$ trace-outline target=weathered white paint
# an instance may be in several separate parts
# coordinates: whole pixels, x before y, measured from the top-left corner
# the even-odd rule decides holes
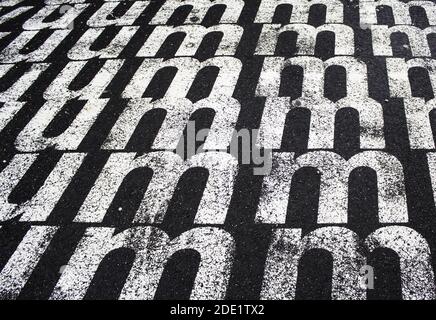
[[[170,35],[177,33],[182,33],[186,36],[174,56],[194,56],[196,53],[206,35],[214,32],[222,34],[222,38],[218,47],[215,53],[216,56],[234,55],[238,46],[244,30],[243,27],[237,25],[223,24],[207,27],[209,28],[199,25],[184,25],[175,27],[171,26],[156,26],[140,50],[137,54],[138,57],[152,57],[156,55],[159,49]]]
[[[411,68],[421,68],[428,72],[429,77],[433,92],[435,92],[436,84],[436,60],[429,58],[413,58],[408,60],[400,58],[386,58],[386,62],[389,84],[390,96],[393,97],[409,98],[412,97],[412,93],[410,83],[408,72],[409,72]]]
[[[242,67],[242,63],[239,59],[232,57],[214,57],[201,62],[194,58],[181,57],[165,60],[161,59],[146,58],[135,73],[123,92],[123,98],[140,98],[150,83],[156,73],[160,70],[166,68],[176,68],[177,72],[166,92],[165,97],[184,98],[187,94],[199,71],[204,68],[209,67],[215,67],[220,69],[215,81],[209,97],[224,95],[232,96]]]
[[[63,10],[61,10],[62,6],[53,5],[53,6],[48,5],[41,8],[30,18],[23,24],[23,30],[39,30],[48,28],[53,29],[67,29],[74,21],[90,4],[76,4],[70,6],[65,12],[61,12],[62,13],[59,18],[49,22],[45,22],[48,16],[49,16],[55,12],[59,12]]]
[[[40,76],[51,64],[39,63],[35,63],[30,65],[26,71],[6,90],[0,93],[0,101],[3,102],[15,101],[19,99],[34,83]],[[4,75],[12,69],[13,65],[0,65],[0,77]]]
[[[326,227],[317,229],[302,237],[302,229],[276,229],[273,234],[265,266],[265,270],[260,299],[277,300],[294,300],[297,282],[299,261],[305,253],[313,249],[322,249],[331,254],[333,261],[331,298],[334,300],[362,300],[366,298],[366,292],[359,284],[360,277],[359,272],[360,268],[364,265],[366,260],[359,250],[359,240],[357,234],[345,228],[339,227]]]
[[[71,30],[54,30],[51,34],[39,47],[32,51],[25,54],[21,54],[22,51],[30,41],[38,35],[38,31],[23,31],[4,49],[0,53],[0,63],[17,63],[22,61],[33,62],[42,62],[49,57],[49,56],[69,34]]]
[[[0,176],[0,221],[6,221],[21,215],[21,221],[45,221],[52,211],[68,186],[83,161],[85,154],[81,153],[69,153],[62,156],[52,171],[47,176],[43,184],[32,198],[22,204],[10,203],[8,197],[38,157],[38,154],[31,153],[15,155],[6,168],[1,171]]]
[[[83,298],[101,262],[106,255],[119,248],[127,248],[135,252],[135,259],[125,284],[118,299],[153,299],[159,284],[160,279],[168,261],[175,253],[184,250],[195,250],[200,256],[200,263],[190,296],[191,300],[217,300],[224,299],[230,274],[235,246],[233,238],[226,231],[216,228],[205,227],[191,229],[171,241],[166,233],[154,227],[141,227],[131,228],[115,235],[115,228],[88,228],[84,236],[67,265],[52,294],[51,299],[56,300],[62,299],[73,300]]]
[[[74,221],[79,222],[89,222],[98,223],[102,221],[122,182],[129,173],[138,168],[149,168],[153,170],[153,175],[136,214],[133,222],[140,223],[161,223],[178,182],[183,173],[192,168],[204,168],[208,170],[209,175],[194,221],[198,224],[224,224],[228,208],[233,191],[233,185],[238,169],[238,161],[229,154],[222,152],[209,152],[196,155],[184,162],[177,154],[170,152],[152,152],[138,157],[135,153],[115,153],[110,156],[91,190],[80,209]]]
[[[321,179],[320,185],[318,217],[318,224],[342,224],[348,222],[348,181],[351,173],[355,168],[366,167],[371,168],[377,175],[378,203],[378,215],[380,223],[408,223],[408,213],[404,182],[403,169],[401,163],[393,156],[387,153],[379,151],[365,151],[357,154],[347,161],[337,154],[329,151],[312,151],[295,158],[295,153],[272,153],[272,172],[264,178],[260,200],[255,219],[256,223],[284,224],[286,220],[288,203],[290,195],[291,183],[295,172],[301,168],[308,167],[316,169]]]
[[[114,10],[121,2],[109,2],[103,3],[101,7],[88,19],[87,24],[88,26],[93,27],[121,26],[131,26],[138,19],[141,14],[149,5],[149,1],[135,1],[129,9],[121,16],[115,16],[112,14]]]
[[[166,98],[151,102],[150,99],[131,99],[113,127],[102,147],[103,149],[116,150],[124,150],[141,120],[147,112],[158,109],[166,111],[166,116],[156,137],[152,147],[154,149],[161,149],[172,150],[176,149],[190,118],[195,111],[203,109],[211,109],[215,111],[215,116],[203,148],[207,150],[218,150],[226,149],[230,144],[239,114],[240,108],[239,102],[235,99],[224,96],[223,97],[207,98],[194,103],[185,98]]]
[[[409,140],[411,149],[435,149],[435,145],[430,121],[430,112],[436,108],[436,101],[433,99],[427,102],[422,98],[404,98],[403,100],[407,124]]]
[[[428,244],[424,237],[414,230],[408,227],[402,226],[390,226],[378,229],[372,233],[366,238],[365,243],[370,252],[378,248],[387,248],[393,250],[398,255],[401,274],[401,278],[402,296],[403,300],[434,300],[436,297],[434,273],[430,253],[430,249]]]
[[[384,136],[384,123],[382,106],[374,100],[369,98],[358,98],[352,97],[342,99],[335,103],[324,98],[319,100],[304,98],[293,101],[288,97],[267,97],[263,114],[258,133],[256,145],[268,149],[280,149],[285,128],[287,114],[293,110],[300,108],[304,108],[310,111],[310,125],[308,143],[308,149],[334,149],[335,118],[338,111],[344,108],[351,108],[359,112],[360,132],[360,147],[363,149],[384,149],[385,145]]]
[[[375,56],[393,56],[393,53],[391,45],[391,38],[394,33],[398,33],[405,34],[407,37],[410,45],[410,49],[413,57],[431,57],[431,52],[427,42],[427,34],[436,33],[434,28],[429,28],[422,30],[416,27],[404,25],[388,27],[384,25],[371,25],[372,40],[373,52]]]
[[[293,66],[297,66],[303,69],[302,97],[316,101],[321,100],[324,96],[324,76],[326,69],[332,66],[336,66],[343,67],[346,72],[346,81],[347,97],[353,97],[360,99],[368,97],[368,87],[367,68],[365,63],[357,58],[346,56],[334,57],[324,61],[318,58],[306,56],[299,56],[286,59],[282,57],[265,57],[264,62],[256,90],[256,95],[260,96],[275,97],[279,97],[279,92],[282,72],[286,67]]]
[[[139,27],[129,27],[122,27],[116,35],[107,46],[98,50],[91,50],[92,45],[103,32],[106,28],[91,28],[86,31],[71,49],[68,53],[68,58],[72,60],[86,60],[94,58],[107,59],[113,59],[117,58],[138,30]]]
[[[425,239],[417,232],[410,228],[402,226],[389,226],[378,229],[372,233],[362,242],[354,232],[342,227],[324,227],[315,230],[302,237],[302,229],[276,229],[273,234],[266,262],[264,279],[262,284],[261,299],[295,299],[299,262],[302,256],[307,252],[313,249],[322,249],[331,254],[333,261],[332,291],[331,298],[335,300],[357,300],[366,298],[366,290],[359,285],[360,280],[359,271],[366,263],[366,258],[361,254],[365,252],[372,253],[375,249],[384,248],[392,250],[398,255],[401,273],[402,299],[407,300],[430,300],[435,299],[434,273],[430,257],[430,249]]]
[[[59,227],[47,226],[32,226],[23,239],[0,273],[0,299],[16,299],[27,282],[43,254],[49,245],[52,239]]]
[[[185,6],[190,6],[192,9],[189,14],[184,23],[187,24],[200,24],[210,8],[217,5],[224,5],[226,9],[220,20],[220,23],[237,23],[238,20],[244,6],[244,0],[167,0],[150,22],[150,24],[166,24],[168,20],[177,8]]]
[[[290,19],[290,23],[308,23],[310,8],[314,5],[318,4],[326,6],[326,12],[325,23],[343,23],[343,5],[341,1],[337,0],[262,0],[259,7],[254,23],[272,23],[273,18],[278,6],[286,4],[292,5],[292,14]]]
[[[296,55],[315,55],[315,48],[317,40],[317,36],[322,32],[330,32],[334,34],[335,38],[335,55],[354,55],[354,33],[352,28],[343,24],[327,24],[316,27],[306,24],[289,24],[285,25],[275,24],[263,24],[261,34],[256,49],[255,54],[260,55],[274,55],[277,45],[280,36],[284,33],[292,32],[297,34],[296,45]]]
[[[359,3],[360,23],[364,25],[373,25],[377,24],[377,9],[381,6],[390,7],[392,10],[394,21],[396,25],[412,25],[412,20],[410,14],[410,8],[415,7],[419,7],[425,10],[430,25],[436,25],[436,6],[434,2],[430,1],[414,1],[404,2],[397,0],[360,0]]]
[[[22,108],[25,104],[26,103],[9,101],[10,102],[0,102],[0,132],[3,130]]]
[[[44,99],[49,100],[57,100],[64,101],[70,99],[78,98],[83,100],[92,99],[98,99],[103,93],[125,61],[121,59],[115,59],[113,60],[107,60],[97,73],[88,84],[84,84],[83,88],[76,90],[71,90],[69,87],[73,81],[79,74],[86,65],[87,61],[79,61],[69,62],[64,68],[56,77],[45,91],[43,95]]]
[[[76,150],[86,135],[93,125],[96,119],[107,104],[108,99],[93,99],[87,101],[70,125],[62,134],[54,137],[45,137],[44,132],[57,115],[60,113],[65,104],[65,101],[57,100],[49,100],[43,105],[20,133],[15,142],[15,147],[22,152],[32,152],[41,151],[47,148],[53,148],[59,150]]]
[[[22,2],[24,1],[22,0],[4,0],[0,3],[0,7],[4,6],[5,7],[9,6],[13,6],[17,5]]]
[[[16,8],[15,8],[7,13],[0,16],[0,25],[11,20],[20,16],[24,13],[34,8],[35,7],[29,6],[21,6]],[[0,5],[0,9],[1,9],[3,2]],[[0,12],[3,11],[2,9]]]

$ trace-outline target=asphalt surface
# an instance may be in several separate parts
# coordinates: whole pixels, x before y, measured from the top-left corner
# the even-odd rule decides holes
[[[38,225],[59,227],[16,299],[49,299],[60,277],[62,268],[67,264],[88,227],[114,227],[120,232],[137,224],[131,223],[151,177],[150,170],[141,170],[129,175],[123,182],[101,224],[78,223],[73,220],[111,153],[100,148],[126,103],[121,93],[144,58],[136,57],[136,53],[154,28],[149,22],[165,1],[153,1],[134,23],[142,32],[131,40],[118,57],[125,60],[122,68],[100,98],[109,98],[107,105],[76,150],[87,154],[84,162],[45,222],[24,222],[18,217],[0,222],[0,270],[4,267],[31,226]],[[402,98],[390,98],[385,58],[372,55],[371,31],[360,27],[358,1],[344,1],[344,23],[354,30],[355,57],[367,64],[369,95],[383,106],[385,151],[400,160],[404,171],[409,221],[406,226],[412,228],[424,237],[430,247],[433,266],[436,243],[436,222],[435,207],[426,155],[430,150],[411,150],[409,141]],[[217,227],[226,231],[233,237],[236,247],[225,299],[259,299],[265,270],[265,262],[273,231],[278,225],[255,223],[255,216],[261,193],[263,177],[253,175],[254,164],[240,164],[225,222]],[[0,170],[4,168],[18,152],[14,144],[18,135],[44,103],[43,92],[69,61],[67,54],[87,28],[86,21],[102,5],[103,1],[88,1],[89,6],[75,21],[72,31],[44,62],[51,65],[19,100],[25,102],[24,106],[0,133]],[[261,0],[247,0],[237,23],[245,29],[234,56],[242,62],[242,69],[232,96],[242,104],[235,128],[257,129],[261,121],[265,98],[254,95],[264,58],[254,54],[262,26],[253,22]],[[378,221],[377,177],[370,169],[360,168],[352,172],[349,181],[348,222],[341,226],[352,230],[362,239],[384,225]],[[196,169],[179,180],[162,223],[154,225],[173,238],[195,227],[194,220],[207,179],[207,170]],[[313,169],[302,169],[294,177],[286,222],[283,228],[301,228],[304,235],[321,227],[317,222],[320,178]],[[314,249],[304,255],[300,262],[295,299],[330,299],[332,291],[332,258],[326,251]],[[106,256],[100,265],[84,299],[117,299],[125,283],[135,257],[129,250],[117,250]],[[156,292],[155,299],[189,299],[198,268],[199,256],[192,250],[177,253],[169,260]],[[380,248],[367,256],[367,263],[375,269],[374,289],[367,291],[367,299],[402,299],[399,258],[392,250]],[[8,197],[10,203],[22,203],[31,199],[64,152],[50,148],[38,153],[37,160]],[[358,113],[346,108],[337,113],[335,127],[334,152],[347,159],[360,152]],[[280,152],[295,152],[298,156],[307,153],[309,112],[300,110],[288,115]],[[151,146],[165,115],[157,110],[141,120],[125,150],[145,154],[152,151]],[[26,0],[12,7],[0,7],[0,16],[18,6],[35,6],[29,12],[0,25],[0,32],[12,32],[0,41],[0,49],[4,49],[22,30],[23,23],[44,5],[39,1]],[[68,104],[43,133],[47,136],[56,136],[68,128],[83,103],[76,99]],[[209,96],[215,71],[207,68],[199,73],[186,97],[194,103]],[[326,74],[325,97],[335,102],[346,95],[343,70],[333,68]],[[413,95],[430,101],[434,96],[427,74],[416,72],[410,76]],[[145,91],[144,96],[157,100],[164,97],[172,71],[166,71]],[[334,43],[331,36],[322,33],[318,38],[314,56],[326,60],[334,56]],[[302,76],[298,70],[283,79],[280,95],[298,98],[302,92],[295,83]],[[213,56],[219,41],[218,37],[210,35],[203,41],[194,58],[203,61]],[[79,88],[105,60],[95,58],[90,60],[71,86]],[[167,59],[173,57],[182,38],[176,35],[166,41],[155,56]],[[15,64],[12,70],[0,82],[0,91],[9,87],[19,73],[31,63],[23,61]],[[214,115],[208,110],[196,112],[191,118],[196,124],[197,130],[210,127]],[[295,56],[295,43],[290,36],[281,40],[275,54],[284,57]],[[394,57],[412,57],[404,37],[393,36]],[[315,5],[310,12],[308,25],[322,26],[325,16],[323,8]],[[201,23],[204,27],[219,23],[222,8],[218,7],[209,11]],[[422,30],[430,24],[421,10],[413,15],[413,24]],[[109,26],[94,47],[102,46],[120,27]],[[181,25],[188,12],[180,10],[170,18],[167,25]],[[273,21],[280,24],[289,22],[289,13],[282,8],[276,11]],[[389,12],[379,14],[381,24],[394,25]],[[431,57],[436,56],[436,38],[430,36]],[[123,1],[117,9],[119,14],[131,5],[131,1]],[[435,112],[430,115],[432,130],[436,130]],[[43,40],[45,30],[38,35]],[[33,45],[39,44],[36,36]]]

